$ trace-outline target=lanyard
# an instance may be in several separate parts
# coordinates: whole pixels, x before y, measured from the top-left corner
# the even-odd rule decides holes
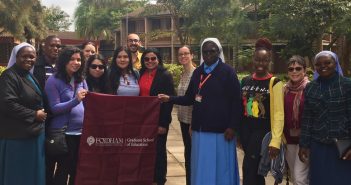
[[[211,76],[211,74],[209,74],[203,81],[203,76],[201,73],[199,86],[198,89],[199,93],[202,87]]]

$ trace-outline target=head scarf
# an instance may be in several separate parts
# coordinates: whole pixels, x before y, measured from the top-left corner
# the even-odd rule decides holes
[[[204,43],[208,41],[212,41],[213,42],[218,46],[220,54],[219,53],[219,58],[221,58],[222,62],[225,63],[223,51],[223,49],[218,39],[216,38],[207,38],[202,42],[201,46],[200,51],[201,49],[201,54],[200,63],[201,65],[204,61],[203,59],[202,48]]]
[[[326,56],[331,56],[334,60],[336,63],[336,71],[339,75],[343,76],[343,73],[339,62],[338,57],[334,52],[328,51],[322,51],[320,52],[316,55],[314,60],[313,63],[315,64],[317,60],[321,57]],[[316,79],[320,76],[319,75],[316,70],[314,73],[314,74],[313,78]]]
[[[8,68],[12,67],[16,62],[16,60],[17,54],[20,49],[24,47],[28,47],[28,46],[34,49],[35,52],[35,48],[32,45],[25,42],[24,42],[22,43],[21,43],[13,48],[11,54],[7,67]],[[32,73],[33,73],[33,69],[35,68],[33,68],[29,71]]]

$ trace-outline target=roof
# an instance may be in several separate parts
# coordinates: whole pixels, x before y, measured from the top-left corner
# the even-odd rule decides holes
[[[130,18],[139,18],[151,16],[157,16],[166,15],[170,15],[170,12],[167,10],[156,10],[157,9],[155,8],[160,7],[160,3],[158,6],[156,5],[152,5],[150,4],[143,7],[138,8],[132,12],[129,13],[124,16],[123,19]],[[150,12],[147,12],[145,8],[148,8],[148,11],[150,8]],[[153,9],[156,11],[152,13],[151,13],[152,9]]]

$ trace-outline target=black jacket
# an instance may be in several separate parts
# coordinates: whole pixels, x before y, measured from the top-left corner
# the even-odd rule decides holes
[[[43,100],[42,96],[43,92],[35,78],[33,77],[34,80],[40,89],[41,93],[37,92],[36,88],[31,81],[29,81],[26,77],[29,73],[28,71],[24,71],[15,65],[10,68],[4,71],[0,77],[0,134],[0,138],[7,139],[14,139],[27,138],[31,137],[36,136],[44,130],[44,123],[40,123],[35,121],[36,111],[43,108]]]
[[[175,91],[174,86],[172,75],[166,70],[161,68],[158,68],[150,89],[150,96],[156,96],[159,94],[175,95]],[[159,126],[166,128],[169,128],[169,124],[171,123],[172,119],[171,113],[173,108],[173,104],[168,102],[169,103],[161,103],[160,110]]]

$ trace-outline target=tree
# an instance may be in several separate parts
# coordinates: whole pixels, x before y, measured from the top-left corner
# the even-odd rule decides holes
[[[45,23],[49,30],[56,31],[64,31],[68,30],[70,25],[72,24],[69,18],[69,15],[65,12],[58,6],[52,6],[48,8],[46,7],[44,7],[44,17]]]
[[[19,3],[15,0],[0,1],[0,15],[1,19],[0,20],[0,34],[7,32],[20,39],[27,39],[28,42],[33,38],[43,38],[47,30],[43,20],[43,9],[41,5],[39,0],[33,0],[23,1]]]
[[[127,13],[144,4],[145,1],[136,2],[132,1],[120,0],[116,1],[108,0],[80,0],[74,16],[76,30],[81,37],[85,37],[87,39],[98,39],[103,37],[109,39],[111,38],[111,36],[115,29],[119,27],[121,22],[121,18]]]

